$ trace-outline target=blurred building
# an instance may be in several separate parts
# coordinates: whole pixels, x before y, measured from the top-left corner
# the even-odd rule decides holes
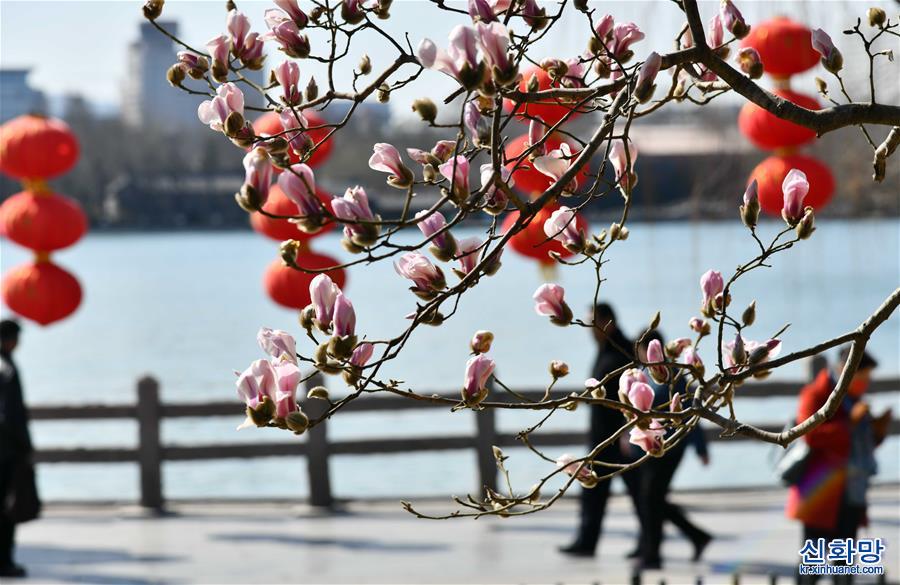
[[[127,72],[122,89],[121,115],[126,124],[134,129],[151,126],[174,130],[189,124],[197,124],[197,107],[203,99],[203,96],[190,95],[179,89],[171,87],[166,79],[166,72],[176,61],[179,48],[174,42],[155,28],[151,22],[141,22],[139,29],[139,38],[130,45],[127,52]],[[179,26],[177,21],[161,21],[156,22],[174,36],[179,37]],[[242,72],[249,80],[262,85],[264,77],[262,70]],[[248,92],[246,101],[248,105],[253,105],[261,100]],[[195,81],[198,89],[206,90],[205,85]],[[189,85],[193,80],[188,80],[184,85]]]
[[[17,69],[0,69],[0,122],[28,113],[46,113],[47,105],[44,93],[29,86],[27,77],[31,69],[23,68]]]

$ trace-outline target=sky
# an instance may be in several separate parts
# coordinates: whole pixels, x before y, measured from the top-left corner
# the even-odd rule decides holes
[[[107,111],[117,107],[120,101],[120,88],[127,74],[126,47],[136,38],[141,16],[142,1],[0,0],[0,67],[31,67],[31,84],[52,96],[78,92]],[[854,52],[839,32],[872,5],[880,5],[896,15],[896,4],[889,2],[860,2],[844,0],[779,2],[738,0],[738,5],[750,24],[778,14],[785,14],[830,31],[835,41],[848,57]],[[593,3],[619,20],[635,20],[648,37],[636,47],[639,59],[654,49],[667,50],[684,19],[671,0],[605,0]],[[414,47],[426,35],[443,47],[450,28],[467,20],[460,14],[458,19],[437,10],[426,0],[395,0],[392,10],[392,18],[383,25],[393,33],[408,31]],[[201,46],[210,38],[225,31],[224,0],[166,0],[164,18],[178,20],[184,40]],[[543,41],[538,50],[539,56],[571,57],[583,51],[587,37],[584,18],[571,18],[561,22],[558,32]],[[392,48],[382,41],[352,47],[352,55],[368,52],[376,71],[393,59]],[[453,90],[451,82],[437,72],[426,72],[426,83],[417,85],[416,91],[439,98]],[[238,5],[250,18],[255,30],[264,30],[263,11],[274,6],[271,2],[241,0]],[[397,94],[392,104],[396,111],[407,112],[414,95],[410,92]],[[318,65],[305,60],[301,65],[304,79],[320,70]],[[717,10],[717,2],[702,2],[701,7],[706,20]],[[272,46],[269,50],[271,64],[278,64],[281,54]],[[339,80],[348,82],[349,72]],[[355,66],[355,57],[346,63]],[[812,87],[810,75],[805,81]]]

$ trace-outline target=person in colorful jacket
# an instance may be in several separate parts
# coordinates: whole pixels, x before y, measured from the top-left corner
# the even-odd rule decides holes
[[[855,538],[859,527],[866,524],[866,495],[870,478],[877,470],[874,455],[874,448],[881,443],[886,435],[891,415],[890,409],[877,419],[870,414],[868,404],[861,399],[869,385],[872,371],[877,367],[877,363],[869,354],[864,353],[849,386],[845,399],[833,417],[818,426],[803,437],[810,449],[801,479],[789,488],[786,515],[803,523],[803,541],[823,538],[826,543],[836,539]],[[827,368],[820,371],[812,382],[800,391],[797,421],[805,421],[824,405],[836,384],[834,375]],[[835,372],[840,372],[849,356],[849,348],[844,348]]]

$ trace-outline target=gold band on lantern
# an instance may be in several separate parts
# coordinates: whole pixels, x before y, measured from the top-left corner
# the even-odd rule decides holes
[[[775,156],[784,157],[792,155],[797,152],[797,147],[781,147],[774,150],[773,153]]]
[[[35,251],[34,259],[35,263],[44,263],[50,261],[50,251]]]
[[[24,189],[36,195],[51,195],[52,192],[45,179],[39,178],[34,178],[32,179],[23,179],[22,182]]]
[[[773,83],[775,90],[790,90],[790,76],[778,77],[780,76],[772,76]]]

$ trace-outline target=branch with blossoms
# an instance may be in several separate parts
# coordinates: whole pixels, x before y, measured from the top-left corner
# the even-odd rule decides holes
[[[872,148],[876,182],[900,142],[900,106],[877,102],[873,63],[890,53],[879,48],[881,40],[897,35],[898,24],[873,9],[867,14],[871,32],[858,25],[846,32],[862,42],[868,57],[869,101],[854,102],[840,76],[844,60],[824,30],[815,31],[812,44],[840,85],[842,101],[812,112],[767,92],[755,82],[765,70],[755,49],[731,47],[752,28],[731,0],[724,0],[705,26],[696,0],[676,0],[687,22],[672,32],[676,49],[668,53],[649,51],[641,62],[634,59],[644,35],[636,23],[616,21],[580,0],[563,0],[541,6],[534,0],[469,0],[465,9],[432,0],[434,13],[457,22],[446,42],[391,36],[378,22],[391,18],[392,0],[311,1],[306,11],[296,0],[276,0],[265,13],[266,32],[259,33],[233,2],[227,2],[226,32],[206,42],[205,52],[169,33],[157,22],[165,3],[151,0],[144,5],[144,16],[184,49],[166,75],[175,88],[210,98],[199,106],[198,119],[245,151],[245,182],[234,198],[244,210],[290,221],[309,234],[335,223],[343,229],[343,247],[356,257],[339,268],[391,261],[399,277],[408,280],[410,312],[393,337],[371,340],[360,327],[350,297],[323,270],[303,266],[299,241],[283,241],[280,255],[288,267],[311,273],[310,305],[300,311],[301,343],[289,332],[262,328],[257,339],[266,355],[238,374],[237,386],[247,414],[243,426],[274,427],[300,434],[332,417],[354,401],[381,393],[445,405],[449,411],[499,409],[539,411],[540,421],[518,433],[520,443],[548,465],[548,472],[528,489],[516,489],[509,480],[508,457],[497,447],[494,454],[507,487],[454,499],[459,508],[442,517],[530,514],[550,507],[576,482],[588,489],[668,451],[703,420],[719,426],[725,435],[739,434],[785,446],[833,415],[844,395],[869,337],[900,305],[899,288],[856,329],[781,357],[783,328],[753,340],[748,335],[760,308],[753,301],[735,313],[731,301],[742,281],[815,234],[814,209],[803,204],[810,186],[806,175],[794,168],[783,181],[783,227],[769,239],[758,230],[760,206],[755,182],[735,204],[749,235],[747,260],[728,276],[711,269],[701,276],[699,313],[688,318],[686,335],[663,346],[657,339],[647,343],[644,358],[638,350],[647,336],[619,350],[635,358],[625,367],[584,383],[583,390],[562,395],[554,385],[570,371],[563,360],[550,363],[543,398],[534,401],[498,379],[490,352],[495,333],[480,330],[473,335],[458,399],[425,394],[380,374],[382,367],[400,354],[422,325],[439,327],[458,313],[462,296],[502,269],[502,253],[515,235],[538,223],[546,241],[557,240],[569,255],[550,254],[565,270],[592,269],[594,305],[601,297],[605,261],[627,240],[639,152],[629,137],[633,122],[681,101],[702,106],[732,91],[776,115],[822,134],[847,126],[860,126]],[[403,209],[393,218],[374,214],[364,187],[350,186],[326,205],[316,196],[316,177],[308,162],[324,143],[350,124],[359,106],[370,99],[387,102],[395,91],[422,83],[437,73],[453,79],[456,88],[438,104],[423,96],[411,105],[424,124],[443,135],[432,147],[405,145],[405,153],[390,143],[375,143],[367,167],[386,176],[387,185],[404,193]],[[748,379],[766,377],[776,368],[850,342],[850,356],[828,401],[815,415],[779,434],[740,421],[735,390]],[[531,439],[548,420],[583,405],[614,409],[623,415],[621,428],[580,457],[547,455]],[[534,292],[535,311],[555,326],[590,329],[604,326],[595,315],[576,319],[561,285],[547,281]],[[586,49],[581,54],[534,61],[531,54],[569,12],[582,24]],[[339,398],[317,385],[304,399],[325,402],[324,414],[310,419],[296,395],[300,382],[321,374],[341,377],[349,391]],[[578,212],[602,197],[622,201],[618,220],[595,234],[579,221]],[[379,38],[395,56],[378,72],[367,55],[352,63],[350,54]],[[602,460],[602,452],[622,439],[642,449],[644,456],[627,465]],[[293,215],[275,215],[263,209],[274,180],[298,211]],[[550,186],[528,198],[517,190],[516,175],[525,169],[546,176]],[[258,135],[247,119],[248,111],[277,111],[282,130]],[[311,127],[308,113],[343,102],[349,106],[341,119]],[[281,53],[268,85],[259,86],[243,75]],[[485,214],[491,220],[482,237],[457,238],[459,225]],[[507,147],[517,119],[529,125],[522,150],[512,155]],[[592,115],[597,120],[589,134],[576,131],[569,123],[576,115]],[[303,79],[303,60],[325,64],[325,77]],[[715,345],[716,363],[708,369],[698,354],[703,343]],[[651,381],[669,388],[669,401],[655,406]],[[431,206],[413,213],[414,197],[426,192],[436,195]],[[561,106],[562,114],[551,121],[535,113],[535,106]],[[397,243],[397,234],[412,227],[422,234],[414,243]],[[548,497],[541,494],[549,480],[564,475],[564,486]],[[244,99],[247,91],[262,95],[266,108],[249,108]],[[322,45],[310,41],[310,31],[324,33]],[[661,324],[659,313],[648,320],[648,332]],[[550,86],[527,70],[538,66]],[[499,219],[515,214],[503,229]]]

